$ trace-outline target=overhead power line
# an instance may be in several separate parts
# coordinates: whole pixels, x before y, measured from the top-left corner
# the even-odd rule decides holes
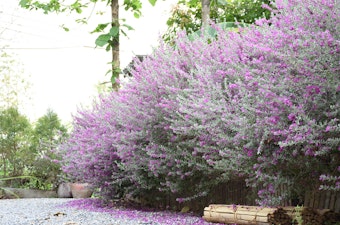
[[[64,46],[60,47],[4,47],[0,49],[7,50],[50,50],[67,49],[82,48],[86,48],[86,46]]]
[[[1,50],[35,50],[53,50],[66,49],[83,48],[95,50],[97,49],[101,50],[105,50],[105,48],[92,46],[61,46],[59,47],[2,47],[2,48],[0,47]],[[123,50],[120,52],[129,52]]]

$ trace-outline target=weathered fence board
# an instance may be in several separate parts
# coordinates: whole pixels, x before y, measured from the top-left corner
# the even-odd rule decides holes
[[[317,191],[310,192],[306,192],[304,202],[304,206],[313,208],[318,209],[330,209],[336,212],[340,212],[340,192],[328,191],[321,191],[315,190]]]

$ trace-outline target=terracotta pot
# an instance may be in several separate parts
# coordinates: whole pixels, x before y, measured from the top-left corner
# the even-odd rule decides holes
[[[72,183],[71,186],[71,190],[73,198],[90,198],[92,195],[93,191],[89,184],[85,183]]]

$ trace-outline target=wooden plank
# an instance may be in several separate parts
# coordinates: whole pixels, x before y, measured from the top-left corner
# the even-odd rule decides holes
[[[335,208],[336,194],[336,192],[332,192],[331,195],[329,206],[329,210],[330,209],[334,210]]]
[[[288,186],[286,184],[282,184],[282,189],[280,194],[284,193],[288,193]],[[285,198],[282,203],[282,206],[287,206],[291,205],[291,203],[290,199]]]
[[[208,222],[216,222],[220,223],[235,224],[233,223],[240,224],[254,224],[263,223],[268,224],[267,222],[267,218],[265,217],[258,217],[254,218],[254,217],[245,216],[245,214],[241,219],[241,215],[240,217],[235,217],[235,216],[231,214],[227,214],[212,212],[207,213],[205,212],[203,219]]]
[[[222,209],[231,210],[235,211],[237,209],[234,207],[237,207],[232,205],[218,204],[211,204],[207,207],[206,208],[207,210],[211,210]]]
[[[314,207],[315,193],[313,190],[311,193],[310,191],[310,196],[309,200],[310,200],[308,207],[314,208],[312,207]]]
[[[340,192],[337,192],[336,199],[334,207],[334,211],[338,213],[340,212]]]
[[[205,211],[203,216],[206,217],[216,217],[230,219],[235,219],[235,215],[233,214],[225,213],[221,213],[209,211]]]
[[[314,192],[314,197],[315,195],[314,200],[313,208],[318,209],[319,205],[320,196],[320,192]]]
[[[325,197],[326,199],[325,194],[326,194],[325,191],[320,191],[319,193],[320,197],[318,201],[319,202],[318,207],[318,209],[324,209],[325,207]]]
[[[309,207],[310,205],[310,200],[311,196],[310,195],[310,191],[306,191],[304,201],[304,206]]]
[[[267,223],[268,221],[268,217],[267,215],[269,214],[261,215],[250,215],[240,214],[236,213],[236,218],[239,220],[246,220],[250,221],[263,222]]]
[[[278,208],[273,208],[254,206],[235,205],[234,205],[212,204],[204,208],[205,212],[207,209],[207,211],[224,212],[234,213],[235,212],[241,212],[241,211],[245,213],[252,212],[266,211],[271,212],[275,211]]]
[[[213,204],[204,208],[204,213],[203,217],[206,221],[211,222],[245,224],[245,220],[247,223],[246,224],[264,223],[268,223],[268,215],[274,213],[278,208],[271,208],[255,206],[248,206],[240,205],[242,206],[231,205]]]
[[[326,191],[325,194],[324,207],[322,208],[327,209],[331,209],[328,207],[330,207],[329,203],[330,205],[331,192],[330,191]]]

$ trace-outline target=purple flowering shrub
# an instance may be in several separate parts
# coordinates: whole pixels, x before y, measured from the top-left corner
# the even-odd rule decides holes
[[[113,140],[113,144],[122,160],[124,170],[129,172],[129,180],[135,184],[132,188],[136,191],[147,190],[154,190],[179,194],[188,191],[189,184],[191,195],[204,190],[203,186],[207,184],[204,178],[209,178],[215,171],[210,169],[206,161],[200,157],[192,154],[194,145],[196,145],[196,137],[190,134],[178,135],[174,132],[171,119],[175,117],[179,102],[176,98],[182,90],[186,88],[193,77],[191,73],[208,44],[204,41],[193,43],[178,43],[178,49],[165,45],[160,46],[153,55],[147,58],[141,63],[136,65],[136,70],[132,71],[133,79],[126,87],[118,93],[120,101],[125,105],[119,113],[122,117],[118,116],[119,123],[124,127],[116,136],[117,138]]]
[[[284,183],[291,189],[289,193],[302,191],[320,185],[318,181],[320,176],[325,173],[338,174],[340,141],[339,137],[340,79],[339,55],[340,51],[339,34],[339,20],[339,4],[335,1],[276,1],[277,11],[272,11],[277,15],[268,21],[261,20],[257,23],[261,28],[253,28],[247,33],[242,41],[242,51],[246,66],[233,73],[239,76],[246,75],[239,85],[239,105],[245,108],[249,115],[246,124],[253,124],[252,138],[256,137],[255,146],[257,162],[253,168],[255,173],[250,174],[248,181],[258,187],[261,185],[265,188],[259,191],[259,197],[264,200],[260,204],[270,205],[277,204],[284,196],[284,192],[277,200],[271,197],[275,194],[275,189]],[[249,130],[243,130],[244,135],[249,134]]]
[[[304,190],[317,188],[340,191],[340,83],[339,2],[332,0],[281,1],[277,0],[272,10],[273,15],[270,20],[259,19],[255,25],[232,32],[220,30],[216,25],[218,36],[214,39],[203,36],[191,41],[182,33],[176,41],[175,47],[162,44],[142,62],[137,62],[132,72],[133,78],[127,86],[118,92],[103,96],[93,106],[92,110],[80,110],[74,121],[74,130],[70,138],[61,148],[64,152],[63,169],[73,178],[91,183],[100,188],[103,195],[109,196],[121,192],[136,194],[163,192],[178,196],[178,201],[190,200],[207,194],[212,186],[230,179],[246,179],[249,185],[258,188],[258,203],[264,205],[278,205],[281,200],[303,194]],[[286,193],[276,191],[283,185],[287,186]]]
[[[289,194],[299,194],[307,188],[312,189],[319,184],[319,178],[328,184],[319,187],[326,189],[339,190],[339,177],[333,174],[338,174],[340,141],[339,136],[340,81],[339,72],[339,26],[333,26],[339,22],[339,4],[332,1],[276,1],[277,10],[273,10],[274,16],[269,20],[258,20],[257,25],[237,33],[220,34],[217,40],[209,45],[209,54],[203,54],[207,61],[197,63],[196,70],[192,72],[195,76],[189,83],[188,88],[174,98],[179,99],[178,117],[172,118],[172,129],[178,135],[193,134],[197,141],[193,153],[199,153],[216,172],[220,171],[221,179],[229,179],[232,175],[247,177],[248,184],[261,189],[258,194],[260,204],[269,205],[279,204]],[[276,188],[285,185],[289,187],[288,193],[277,193]],[[215,78],[222,74],[222,82]],[[322,175],[332,173],[333,176]]]
[[[118,103],[113,96],[101,96],[97,102],[94,102],[92,110],[87,110],[83,109],[78,111],[78,115],[74,116],[73,126],[73,130],[67,142],[63,143],[59,148],[59,152],[62,156],[62,168],[69,178],[76,181],[87,182],[101,189],[101,195],[111,197],[120,194],[118,187],[122,187],[127,182],[125,178],[119,175],[123,173],[119,168],[120,158],[112,145],[112,141],[111,141],[113,133],[111,129],[115,128],[114,130],[118,129],[119,125],[114,122],[111,118]]]

